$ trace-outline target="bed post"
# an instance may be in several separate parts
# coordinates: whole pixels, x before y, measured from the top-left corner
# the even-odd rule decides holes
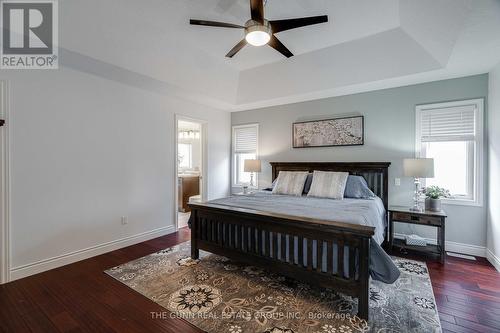
[[[198,212],[196,208],[193,208],[191,214],[193,215],[191,221],[191,258],[195,260],[199,259],[199,255],[198,240],[197,242],[198,236],[198,232],[200,229],[199,225]]]
[[[360,318],[368,320],[369,308],[369,281],[370,279],[369,272],[370,238],[363,238],[360,249],[359,258],[359,279],[360,285],[358,299],[358,315]]]

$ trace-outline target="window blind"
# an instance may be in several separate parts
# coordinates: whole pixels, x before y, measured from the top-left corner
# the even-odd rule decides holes
[[[234,129],[234,153],[256,153],[258,146],[258,130],[257,125],[250,125],[252,126],[236,127]]]
[[[464,105],[466,106],[461,106],[439,109],[431,109],[421,111],[420,122],[421,120],[421,141],[424,142],[447,141],[471,141],[475,139],[476,131],[475,117],[476,109],[476,105]]]

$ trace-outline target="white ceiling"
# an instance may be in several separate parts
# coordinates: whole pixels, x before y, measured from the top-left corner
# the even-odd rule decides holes
[[[189,18],[194,18],[243,24],[250,17],[248,0],[60,0],[60,46],[66,51],[66,60],[61,56],[61,62],[71,67],[83,68],[82,59],[90,63],[98,61],[101,69],[92,73],[130,82],[132,75],[139,75],[144,88],[170,93],[229,110],[239,110],[403,85],[486,72],[500,61],[500,0],[268,0],[265,10],[266,19],[276,19],[328,14],[329,23],[287,31],[276,35],[296,55],[288,60],[268,46],[258,48],[247,46],[231,60],[223,56],[244,36],[240,29],[213,28],[188,25]],[[117,67],[123,71],[118,76]]]
[[[269,20],[320,15],[329,15],[330,22],[326,24],[320,24],[278,33],[277,37],[296,55],[303,54],[341,43],[376,34],[399,26],[398,0],[359,0],[355,1],[349,0],[336,1],[326,0],[293,1],[289,0],[268,0],[265,9],[265,16]],[[189,38],[197,41],[198,45],[206,52],[215,57],[223,56],[238,42],[244,38],[244,32],[239,29],[211,28],[192,26],[189,29]],[[232,59],[225,59],[227,64],[240,71],[284,60],[283,56],[269,47],[253,47],[247,46]],[[243,25],[250,17],[249,8],[249,0],[235,0],[226,12],[228,15],[216,16],[220,20]],[[194,18],[213,18],[204,14],[192,14]],[[230,3],[230,0],[222,0],[217,3]],[[230,8],[235,13],[231,15]],[[356,16],[356,20],[351,19]]]

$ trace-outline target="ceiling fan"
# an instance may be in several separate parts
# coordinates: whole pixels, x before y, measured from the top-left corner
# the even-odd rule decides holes
[[[284,31],[301,27],[328,22],[328,15],[268,21],[264,17],[264,7],[263,0],[250,0],[251,15],[251,19],[246,22],[244,26],[235,24],[195,19],[190,20],[190,25],[197,25],[217,27],[245,29],[245,38],[242,40],[227,53],[225,56],[231,58],[244,47],[247,43],[254,46],[262,46],[267,44],[288,58],[293,56],[292,52],[285,47],[274,34]]]

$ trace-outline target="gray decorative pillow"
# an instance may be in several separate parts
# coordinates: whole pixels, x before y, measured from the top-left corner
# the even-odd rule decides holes
[[[311,187],[307,195],[309,197],[319,197],[337,199],[343,199],[344,195],[345,188],[347,180],[349,174],[346,172],[334,172],[314,171],[313,176]]]
[[[303,194],[307,194],[310,190],[310,189],[312,182],[313,178],[313,174],[311,173],[310,172],[307,176],[304,187],[303,192]]]
[[[374,198],[375,194],[370,190],[364,177],[360,176],[353,175],[349,175],[347,179],[346,187],[345,188],[344,197],[348,198],[367,199]]]
[[[274,194],[283,194],[297,196],[301,196],[303,191],[308,172],[298,172],[284,171],[280,171],[279,176],[278,174],[277,180],[272,192]]]

